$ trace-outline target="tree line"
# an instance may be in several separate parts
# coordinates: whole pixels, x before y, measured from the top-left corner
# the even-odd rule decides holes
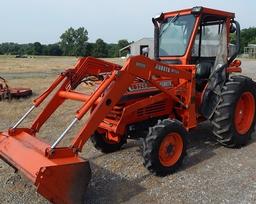
[[[88,42],[88,31],[83,27],[76,29],[69,27],[60,37],[60,42],[52,44],[46,45],[42,44],[39,42],[24,44],[12,43],[4,43],[0,44],[0,54],[21,55],[38,55],[61,56],[82,56],[105,57],[119,57],[119,50],[124,47],[130,44],[126,39],[120,40],[116,43],[112,43],[108,44],[101,39],[97,39],[95,43]],[[241,30],[241,43],[240,52],[242,53],[244,49],[249,43],[256,44],[256,27],[249,27]],[[231,38],[231,43],[235,43],[235,39],[234,34]]]
[[[240,41],[240,53],[243,53],[244,52],[244,48],[248,46],[248,44],[256,44],[256,27],[252,27],[248,28],[242,29],[241,30],[240,36],[241,34]],[[231,39],[231,43],[235,43],[236,42],[235,38],[235,34],[232,34]]]
[[[241,52],[245,51],[244,50],[244,47],[248,46],[248,44],[256,44],[256,27],[249,27],[251,28],[246,28],[241,30]]]
[[[126,46],[130,43],[125,39],[120,40],[116,43],[107,43],[101,39],[97,39],[95,43],[88,42],[88,31],[83,27],[76,29],[71,27],[65,31],[60,37],[60,42],[52,44],[45,45],[38,42],[25,44],[21,44],[10,42],[0,44],[0,54],[17,55],[38,55],[61,56],[84,56],[103,57],[108,57],[110,58],[115,57],[119,57],[119,50]]]

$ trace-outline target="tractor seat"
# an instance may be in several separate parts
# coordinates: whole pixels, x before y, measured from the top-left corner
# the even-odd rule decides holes
[[[212,65],[212,63],[208,62],[201,62],[197,64],[196,67],[196,79],[208,79],[211,73]]]
[[[199,91],[203,91],[204,88],[206,84],[211,73],[212,67],[213,66],[212,63],[208,62],[201,62],[196,65],[196,90]]]

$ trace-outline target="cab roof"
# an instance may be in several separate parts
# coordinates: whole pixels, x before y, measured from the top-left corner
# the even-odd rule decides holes
[[[195,6],[197,7],[192,7],[194,8],[180,10],[168,12],[163,13],[166,17],[169,16],[177,15],[177,14],[181,15],[192,14],[190,13],[199,14],[206,14],[215,16],[219,16],[223,17],[232,18],[232,19],[235,18],[235,13],[228,12],[214,9],[204,7],[200,6]]]

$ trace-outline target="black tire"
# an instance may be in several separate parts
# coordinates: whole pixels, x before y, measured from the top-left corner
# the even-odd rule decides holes
[[[109,142],[106,137],[106,133],[102,133],[102,134],[97,131],[96,131],[90,138],[95,148],[99,150],[104,153],[109,153],[114,152],[120,150],[122,146],[126,143],[126,138],[124,137],[121,138],[120,142],[116,143],[112,142]]]
[[[166,120],[159,121],[157,125],[149,129],[149,132],[147,136],[143,141],[143,148],[144,166],[152,173],[158,176],[165,176],[170,174],[176,172],[181,165],[186,154],[187,140],[187,132],[179,121],[175,120],[165,119]],[[163,164],[163,161],[161,161],[160,148],[165,138],[172,133],[178,134],[180,138],[179,141],[183,143],[181,148],[177,148],[177,146],[169,145],[166,149],[167,154],[172,155],[176,155],[173,151],[179,149],[178,160],[174,163],[168,166]],[[171,152],[172,153],[168,152],[169,146],[171,146]]]
[[[253,98],[254,109],[255,109],[256,87],[255,83],[250,78],[243,76],[232,76],[225,84],[222,91],[221,96],[221,101],[218,105],[211,119],[213,126],[213,134],[215,135],[218,142],[227,147],[240,147],[246,145],[251,137],[254,130],[255,122],[255,111],[250,117],[252,122],[248,124],[248,128],[245,128],[245,131],[241,131],[238,127],[239,127],[236,123],[236,108],[240,98],[243,94],[247,93],[251,94],[251,98]]]

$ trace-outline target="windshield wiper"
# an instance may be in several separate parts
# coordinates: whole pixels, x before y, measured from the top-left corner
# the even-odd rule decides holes
[[[178,14],[170,20],[167,24],[167,27],[163,30],[162,31],[159,36],[160,37],[164,34],[169,27],[170,27],[171,23],[173,23],[179,18],[179,14]]]

